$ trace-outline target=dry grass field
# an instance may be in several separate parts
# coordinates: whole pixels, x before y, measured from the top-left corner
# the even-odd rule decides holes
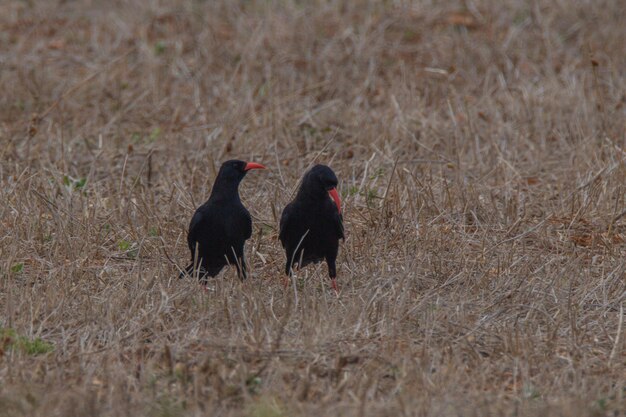
[[[9,416],[625,416],[626,403],[626,113],[626,4],[621,0],[475,0],[415,1],[279,0],[199,1],[1,0],[0,13],[0,417]],[[179,269],[189,261],[185,232],[194,209],[207,198],[220,163],[233,158],[258,161],[271,169],[249,173],[240,187],[242,199],[254,217],[253,235],[245,247],[252,275],[243,285],[228,267],[204,291],[194,280],[177,280]],[[330,165],[340,178],[346,234],[338,260],[340,297],[330,289],[324,265],[302,269],[287,290],[282,287],[284,256],[277,237],[278,218],[304,171],[316,161]]]

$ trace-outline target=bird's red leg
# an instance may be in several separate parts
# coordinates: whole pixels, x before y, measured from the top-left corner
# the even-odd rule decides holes
[[[333,290],[334,290],[337,295],[339,294],[339,290],[337,285],[336,278],[332,278],[334,279],[331,279],[331,286]]]

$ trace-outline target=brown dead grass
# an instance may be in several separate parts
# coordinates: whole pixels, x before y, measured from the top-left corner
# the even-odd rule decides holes
[[[0,339],[0,416],[145,415],[349,416],[624,415],[626,368],[623,316],[626,286],[625,144],[626,130],[626,12],[622,0],[588,1],[314,1],[6,1],[0,2],[0,327],[15,329],[20,336],[53,343],[54,352],[32,356]],[[234,157],[264,162],[272,171],[248,174],[240,191],[255,219],[254,234],[246,248],[254,276],[242,286],[229,269],[204,292],[191,280],[177,281],[177,267],[187,263],[186,228],[194,208],[206,198],[220,162]],[[276,237],[277,219],[303,171],[316,160],[330,164],[338,174],[345,201],[346,240],[339,256],[341,298],[334,298],[322,267],[310,267],[297,276],[297,291],[280,286],[283,255]]]

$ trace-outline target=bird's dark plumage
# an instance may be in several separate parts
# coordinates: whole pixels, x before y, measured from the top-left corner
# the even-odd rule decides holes
[[[326,260],[333,287],[336,291],[336,260],[338,252],[339,240],[344,238],[341,211],[341,203],[336,188],[338,181],[336,175],[327,165],[316,165],[305,174],[295,199],[285,207],[281,216],[279,237],[286,252],[287,259],[285,269],[286,274],[290,275],[291,271],[296,263],[300,267]]]
[[[193,276],[196,270],[202,281],[206,282],[206,276],[212,277],[218,274],[225,265],[234,264],[237,269],[238,276],[243,280],[247,277],[246,265],[244,257],[244,243],[251,236],[252,228],[251,216],[240,200],[238,189],[239,184],[249,169],[264,169],[265,167],[256,163],[237,160],[231,160],[223,163],[216,178],[208,201],[197,209],[190,223],[188,235],[188,245],[191,252],[191,263],[184,271]]]

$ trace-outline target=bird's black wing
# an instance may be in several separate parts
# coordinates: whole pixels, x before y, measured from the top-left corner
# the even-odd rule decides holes
[[[190,223],[187,240],[189,248],[193,252],[195,249],[195,245],[198,240],[199,236],[201,232],[201,228],[200,225],[203,221],[204,214],[203,214],[202,210],[198,209],[194,214]]]
[[[339,239],[344,239],[345,241],[343,223],[343,218],[342,214],[337,213],[334,217],[333,222],[338,238]]]
[[[220,218],[220,228],[222,235],[222,241],[226,243],[227,250],[230,251],[230,246],[234,246],[238,251],[240,246],[243,246],[244,242],[251,237],[252,231],[252,220],[248,211],[241,205],[236,206],[230,206],[225,209],[224,213]]]
[[[237,218],[236,226],[235,227],[243,237],[245,241],[250,238],[252,234],[252,220],[251,216],[249,212],[246,208],[242,206],[241,209],[241,214]]]
[[[279,228],[279,238],[284,249],[286,247],[286,243],[288,231],[290,227],[290,215],[292,218],[293,207],[293,203],[289,203],[284,209],[281,215],[280,223]]]

